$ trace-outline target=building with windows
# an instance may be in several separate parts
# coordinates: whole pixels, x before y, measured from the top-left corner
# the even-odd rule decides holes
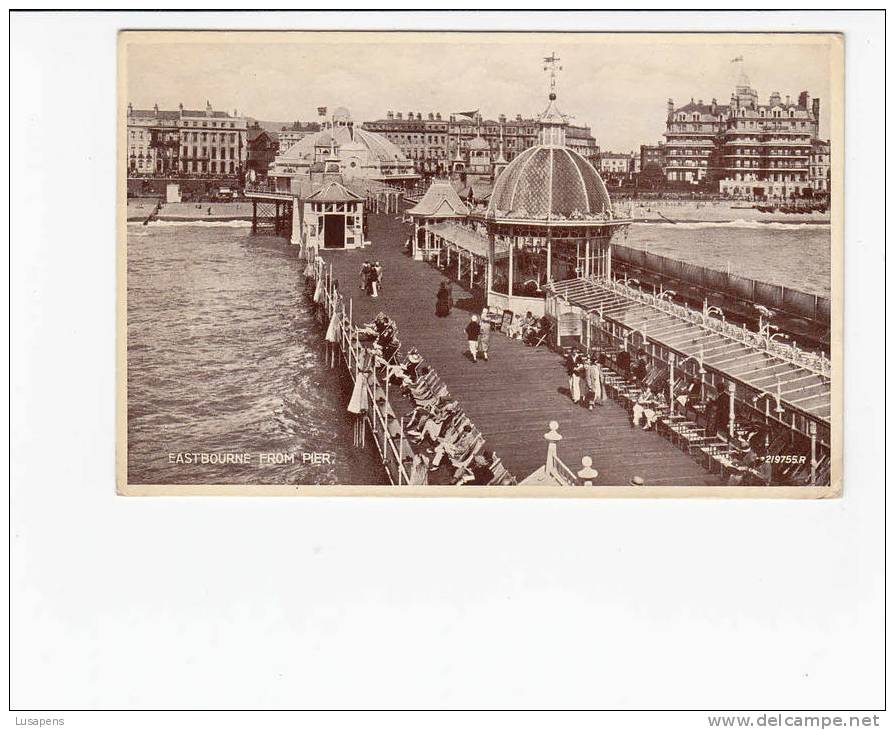
[[[815,194],[829,194],[831,189],[830,186],[830,145],[829,141],[814,139],[812,143],[809,162],[809,178],[811,187]]]
[[[247,147],[246,170],[254,172],[256,177],[261,176],[266,176],[268,168],[273,162],[276,156],[278,148],[278,143],[275,135],[269,132],[256,122],[247,128]]]
[[[634,171],[633,164],[634,157],[633,153],[628,155],[623,152],[602,152],[600,155],[600,174],[604,176],[609,175],[626,175]]]
[[[244,171],[247,153],[246,140],[247,127],[245,118],[214,110],[208,101],[205,110],[189,110],[180,105],[177,111],[160,110],[156,104],[151,110],[138,110],[129,103],[127,111],[127,136],[126,159],[129,173],[166,175],[183,174],[238,174]]]
[[[691,98],[688,104],[676,108],[672,99],[668,99],[665,138],[665,169],[666,179],[670,182],[687,182],[695,184],[707,179],[709,172],[710,162],[714,161],[727,112],[726,108],[718,105],[716,99],[712,99],[710,104],[704,104],[701,99],[697,101]]]
[[[303,122],[297,121],[288,127],[283,127],[277,134],[278,148],[278,152],[282,154],[288,151],[288,149],[308,135],[320,131],[321,127],[319,123],[315,122]]]
[[[480,162],[483,155],[482,140],[487,144],[489,158],[496,163],[501,156],[508,162],[517,155],[537,143],[538,119],[524,119],[520,113],[513,120],[502,114],[496,120],[484,118],[478,111],[451,114],[447,120],[439,113],[430,112],[424,116],[421,112],[394,112],[390,110],[383,119],[364,123],[363,128],[380,134],[397,146],[413,161],[419,173],[442,174],[464,171]],[[594,164],[599,156],[599,149],[589,127],[568,124],[566,142],[568,146]]]
[[[804,195],[812,189],[809,166],[813,141],[818,137],[820,106],[820,99],[811,99],[807,91],[801,92],[796,100],[775,91],[770,94],[767,104],[760,104],[757,92],[742,73],[727,105],[719,105],[714,98],[709,105],[692,99],[688,104],[677,108],[669,98],[665,137],[665,176],[667,181],[709,185],[723,194],[736,197],[785,199]]]

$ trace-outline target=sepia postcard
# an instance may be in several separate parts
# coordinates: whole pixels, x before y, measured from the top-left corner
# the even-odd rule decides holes
[[[369,495],[546,497],[837,497],[842,491],[843,37],[823,33],[347,32],[124,31],[118,38],[118,492],[127,495]]]

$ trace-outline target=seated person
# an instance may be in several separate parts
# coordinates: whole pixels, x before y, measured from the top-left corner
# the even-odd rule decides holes
[[[455,436],[452,434],[439,438],[431,464],[430,471],[434,471],[439,467],[442,460],[446,454],[453,461],[460,460],[472,449],[475,443],[475,438],[472,432],[472,424],[467,422]]]
[[[637,360],[634,365],[632,371],[633,377],[640,383],[644,383],[647,376],[647,369],[646,354],[642,352],[638,354]]]
[[[633,406],[632,425],[636,427],[640,424],[641,418],[646,419],[642,430],[650,430],[656,421],[658,416],[656,411],[659,401],[657,397],[652,392],[648,386],[643,388]]]
[[[471,484],[479,486],[484,486],[489,484],[494,476],[493,466],[496,460],[493,451],[483,451],[483,453],[475,456],[472,461],[463,471],[456,484],[460,485],[465,484]]]

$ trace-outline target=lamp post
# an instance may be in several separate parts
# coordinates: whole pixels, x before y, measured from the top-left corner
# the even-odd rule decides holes
[[[816,486],[817,472],[817,467],[818,463],[817,458],[817,424],[812,421],[809,424],[809,431],[811,447],[810,478],[810,482],[812,486]]]
[[[669,412],[670,416],[675,416],[675,405],[674,394],[675,380],[674,376],[675,360],[675,354],[672,352],[669,353]]]
[[[733,438],[735,431],[735,397],[736,387],[735,383],[731,382],[727,386],[729,397],[729,409],[728,428],[729,436]]]

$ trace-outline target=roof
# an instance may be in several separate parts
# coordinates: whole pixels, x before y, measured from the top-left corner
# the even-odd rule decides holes
[[[426,225],[425,229],[435,234],[451,244],[481,258],[488,258],[488,238],[468,227],[449,222],[441,222]]]
[[[171,119],[180,119],[180,111],[159,110],[157,111],[153,109],[149,110],[143,110],[133,109],[130,116],[146,118]]]
[[[715,104],[715,109],[713,112],[711,104],[703,104],[692,102],[692,101],[685,105],[674,109],[674,113],[681,112],[697,112],[712,115],[717,115],[727,113],[729,110],[729,106],[725,105]]]
[[[485,139],[480,136],[477,136],[468,143],[468,149],[475,149],[490,150],[490,145]]]
[[[450,182],[445,180],[438,180],[433,182],[417,205],[406,212],[412,216],[449,218],[467,216],[469,212]]]
[[[308,134],[287,150],[282,156],[282,161],[287,163],[291,160],[301,160],[305,161],[314,159],[314,151],[316,147],[328,147],[332,144],[338,148],[353,141],[358,142],[368,149],[377,158],[382,162],[409,162],[401,150],[383,136],[357,127],[338,126],[333,129],[328,128],[315,133]]]
[[[352,202],[364,199],[361,196],[349,190],[339,182],[334,181],[330,181],[325,183],[315,191],[306,197],[305,200],[316,202],[341,202],[350,201]]]
[[[725,379],[737,381],[759,394],[773,394],[777,375],[783,381],[782,400],[785,405],[828,423],[831,418],[831,380],[816,370],[784,358],[755,341],[743,342],[738,332],[735,338],[703,323],[701,318],[686,318],[643,297],[625,291],[619,285],[583,279],[572,279],[548,284],[548,289],[564,297],[572,304],[588,311],[602,311],[602,316],[632,330],[648,333],[649,338],[685,356],[699,361],[701,351],[704,365],[722,374]],[[753,333],[755,340],[761,339]]]
[[[497,218],[507,218],[536,220],[589,218],[597,216],[601,218],[611,211],[611,202],[603,181],[592,165],[576,151],[566,147],[538,145],[527,149],[514,158],[496,179],[487,212]]]
[[[270,142],[274,142],[276,137],[262,127],[257,127],[251,126],[246,131],[246,139],[248,143],[251,143],[263,136],[266,136]]]

